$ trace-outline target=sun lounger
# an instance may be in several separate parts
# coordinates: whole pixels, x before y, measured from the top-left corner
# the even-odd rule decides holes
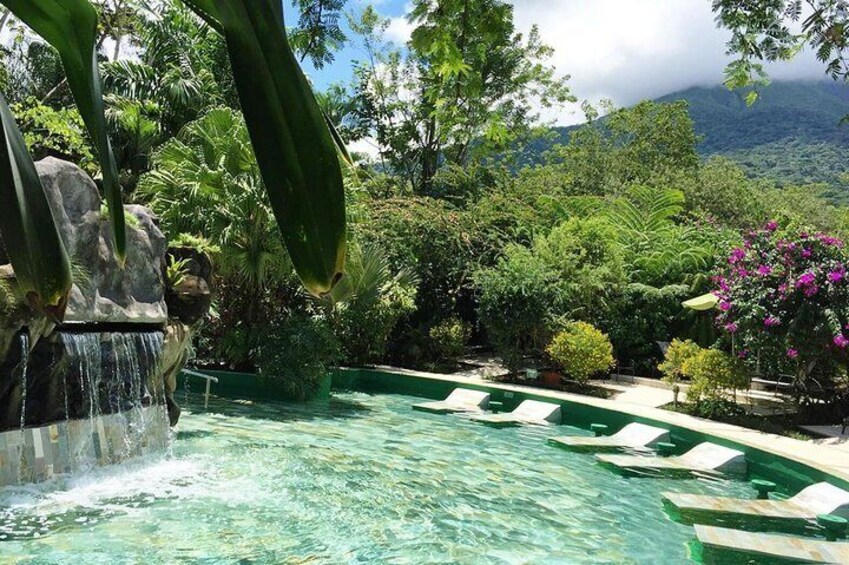
[[[598,460],[624,470],[636,472],[678,473],[715,473],[744,474],[746,469],[746,460],[743,452],[708,442],[703,442],[682,455],[673,457],[618,455],[596,455]]]
[[[630,423],[611,436],[601,437],[587,437],[569,436],[549,438],[550,443],[572,450],[598,450],[628,448],[652,447],[659,442],[669,441],[669,431],[664,429],[639,423]]]
[[[789,561],[801,563],[819,563],[836,564],[849,563],[849,542],[835,542],[771,534],[755,533],[725,528],[700,525],[695,525],[698,540],[707,550],[719,550],[725,552],[732,552],[762,559]]]
[[[664,501],[672,506],[683,515],[701,514],[715,514],[753,517],[751,518],[784,521],[804,521],[815,520],[819,514],[830,514],[849,519],[849,492],[824,482],[807,487],[794,496],[786,500],[751,500],[668,492],[663,494]]]
[[[530,400],[525,400],[513,411],[509,413],[477,415],[471,417],[472,420],[486,424],[495,427],[506,427],[526,424],[539,425],[545,425],[551,423],[559,423],[561,418],[561,413],[559,404]]]
[[[413,405],[413,409],[416,410],[440,414],[459,413],[480,412],[488,407],[490,398],[490,394],[483,391],[461,388],[455,388],[444,401],[439,401],[422,403]]]

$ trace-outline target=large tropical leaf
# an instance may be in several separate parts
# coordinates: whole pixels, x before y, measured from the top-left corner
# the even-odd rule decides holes
[[[63,65],[68,83],[76,104],[96,147],[103,177],[103,185],[108,204],[117,254],[123,260],[126,248],[126,232],[121,190],[117,168],[108,136],[97,59],[97,13],[89,0],[0,0],[19,19],[57,50]]]
[[[187,4],[203,18],[222,31],[226,40],[236,86],[254,149],[271,204],[294,267],[306,288],[315,295],[323,295],[330,291],[342,276],[345,258],[345,209],[341,167],[332,136],[308,83],[288,42],[283,21],[282,6],[279,0],[186,0]]]
[[[46,314],[51,321],[58,322],[63,317],[72,280],[70,262],[58,231],[44,190],[22,136],[4,98],[0,95],[0,231],[20,289],[33,307]]]

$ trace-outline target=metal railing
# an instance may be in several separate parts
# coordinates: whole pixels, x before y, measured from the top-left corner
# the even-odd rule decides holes
[[[204,379],[206,381],[204,397],[204,409],[207,410],[211,391],[211,382],[219,383],[218,378],[213,376],[202,373],[189,369],[184,368],[182,372],[188,375],[193,376]]]

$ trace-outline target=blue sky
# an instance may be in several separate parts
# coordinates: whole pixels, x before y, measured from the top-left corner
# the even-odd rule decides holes
[[[514,5],[514,20],[518,31],[527,32],[533,24],[538,24],[542,40],[554,48],[555,53],[550,62],[561,74],[571,74],[570,87],[579,100],[595,103],[603,99],[612,100],[616,106],[628,106],[646,98],[654,98],[694,86],[713,86],[721,83],[728,57],[725,52],[728,32],[716,28],[709,0],[506,0]],[[334,63],[318,72],[307,65],[306,71],[318,89],[325,89],[330,83],[351,80],[353,60],[364,58],[357,44],[350,44],[337,54]],[[402,45],[409,37],[410,27],[404,18],[411,0],[371,0],[379,14],[392,20],[386,37]],[[824,77],[823,67],[810,52],[803,52],[795,62],[769,66],[768,70],[774,79],[820,79]],[[563,125],[580,122],[583,118],[578,104],[543,115],[547,121]],[[370,0],[348,0],[347,11],[360,12]],[[290,22],[294,16],[287,5]]]
[[[321,90],[336,82],[349,82],[352,77],[352,62],[364,58],[365,54],[350,31],[346,22],[341,21],[342,26],[351,41],[340,51],[335,54],[335,58],[333,63],[320,70],[315,69],[309,64],[305,64],[305,70],[312,80],[314,85]],[[381,0],[369,2],[365,0],[348,0],[346,11],[351,14],[361,13],[364,8],[371,3],[384,18],[393,18],[397,26],[402,20],[406,12],[408,0]],[[297,17],[289,4],[285,3],[287,22],[294,22]]]

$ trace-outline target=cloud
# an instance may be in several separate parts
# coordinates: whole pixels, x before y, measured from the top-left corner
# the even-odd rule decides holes
[[[539,26],[542,39],[556,50],[552,62],[558,71],[572,76],[570,84],[574,94],[580,99],[595,102],[608,97],[618,106],[627,106],[646,98],[653,98],[695,86],[712,86],[721,83],[725,66],[729,60],[725,45],[730,32],[716,28],[710,2],[705,0],[573,0],[510,0],[514,5],[516,25],[519,30],[526,31],[535,23]],[[768,70],[774,79],[818,79],[823,77],[823,65],[816,62],[812,54],[805,52],[793,63],[770,65]],[[581,119],[577,114],[556,116],[559,123],[573,123]]]
[[[388,26],[386,30],[386,38],[391,41],[399,45],[405,45],[410,38],[415,26],[409,22],[407,20],[405,16],[396,17],[390,18]]]
[[[533,24],[537,24],[544,42],[554,47],[555,53],[551,61],[560,73],[571,75],[570,86],[579,99],[594,102],[609,98],[618,106],[627,106],[647,98],[654,98],[694,86],[712,86],[722,83],[724,68],[730,59],[725,53],[729,32],[716,28],[710,0],[545,0],[507,0],[513,4],[517,30],[527,33]],[[770,76],[776,80],[824,78],[824,66],[809,52],[803,52],[794,62],[768,65]],[[413,27],[402,16],[390,19],[388,37],[400,45],[408,40]],[[546,112],[544,116],[562,124],[576,123],[583,119],[577,105],[565,111]]]

